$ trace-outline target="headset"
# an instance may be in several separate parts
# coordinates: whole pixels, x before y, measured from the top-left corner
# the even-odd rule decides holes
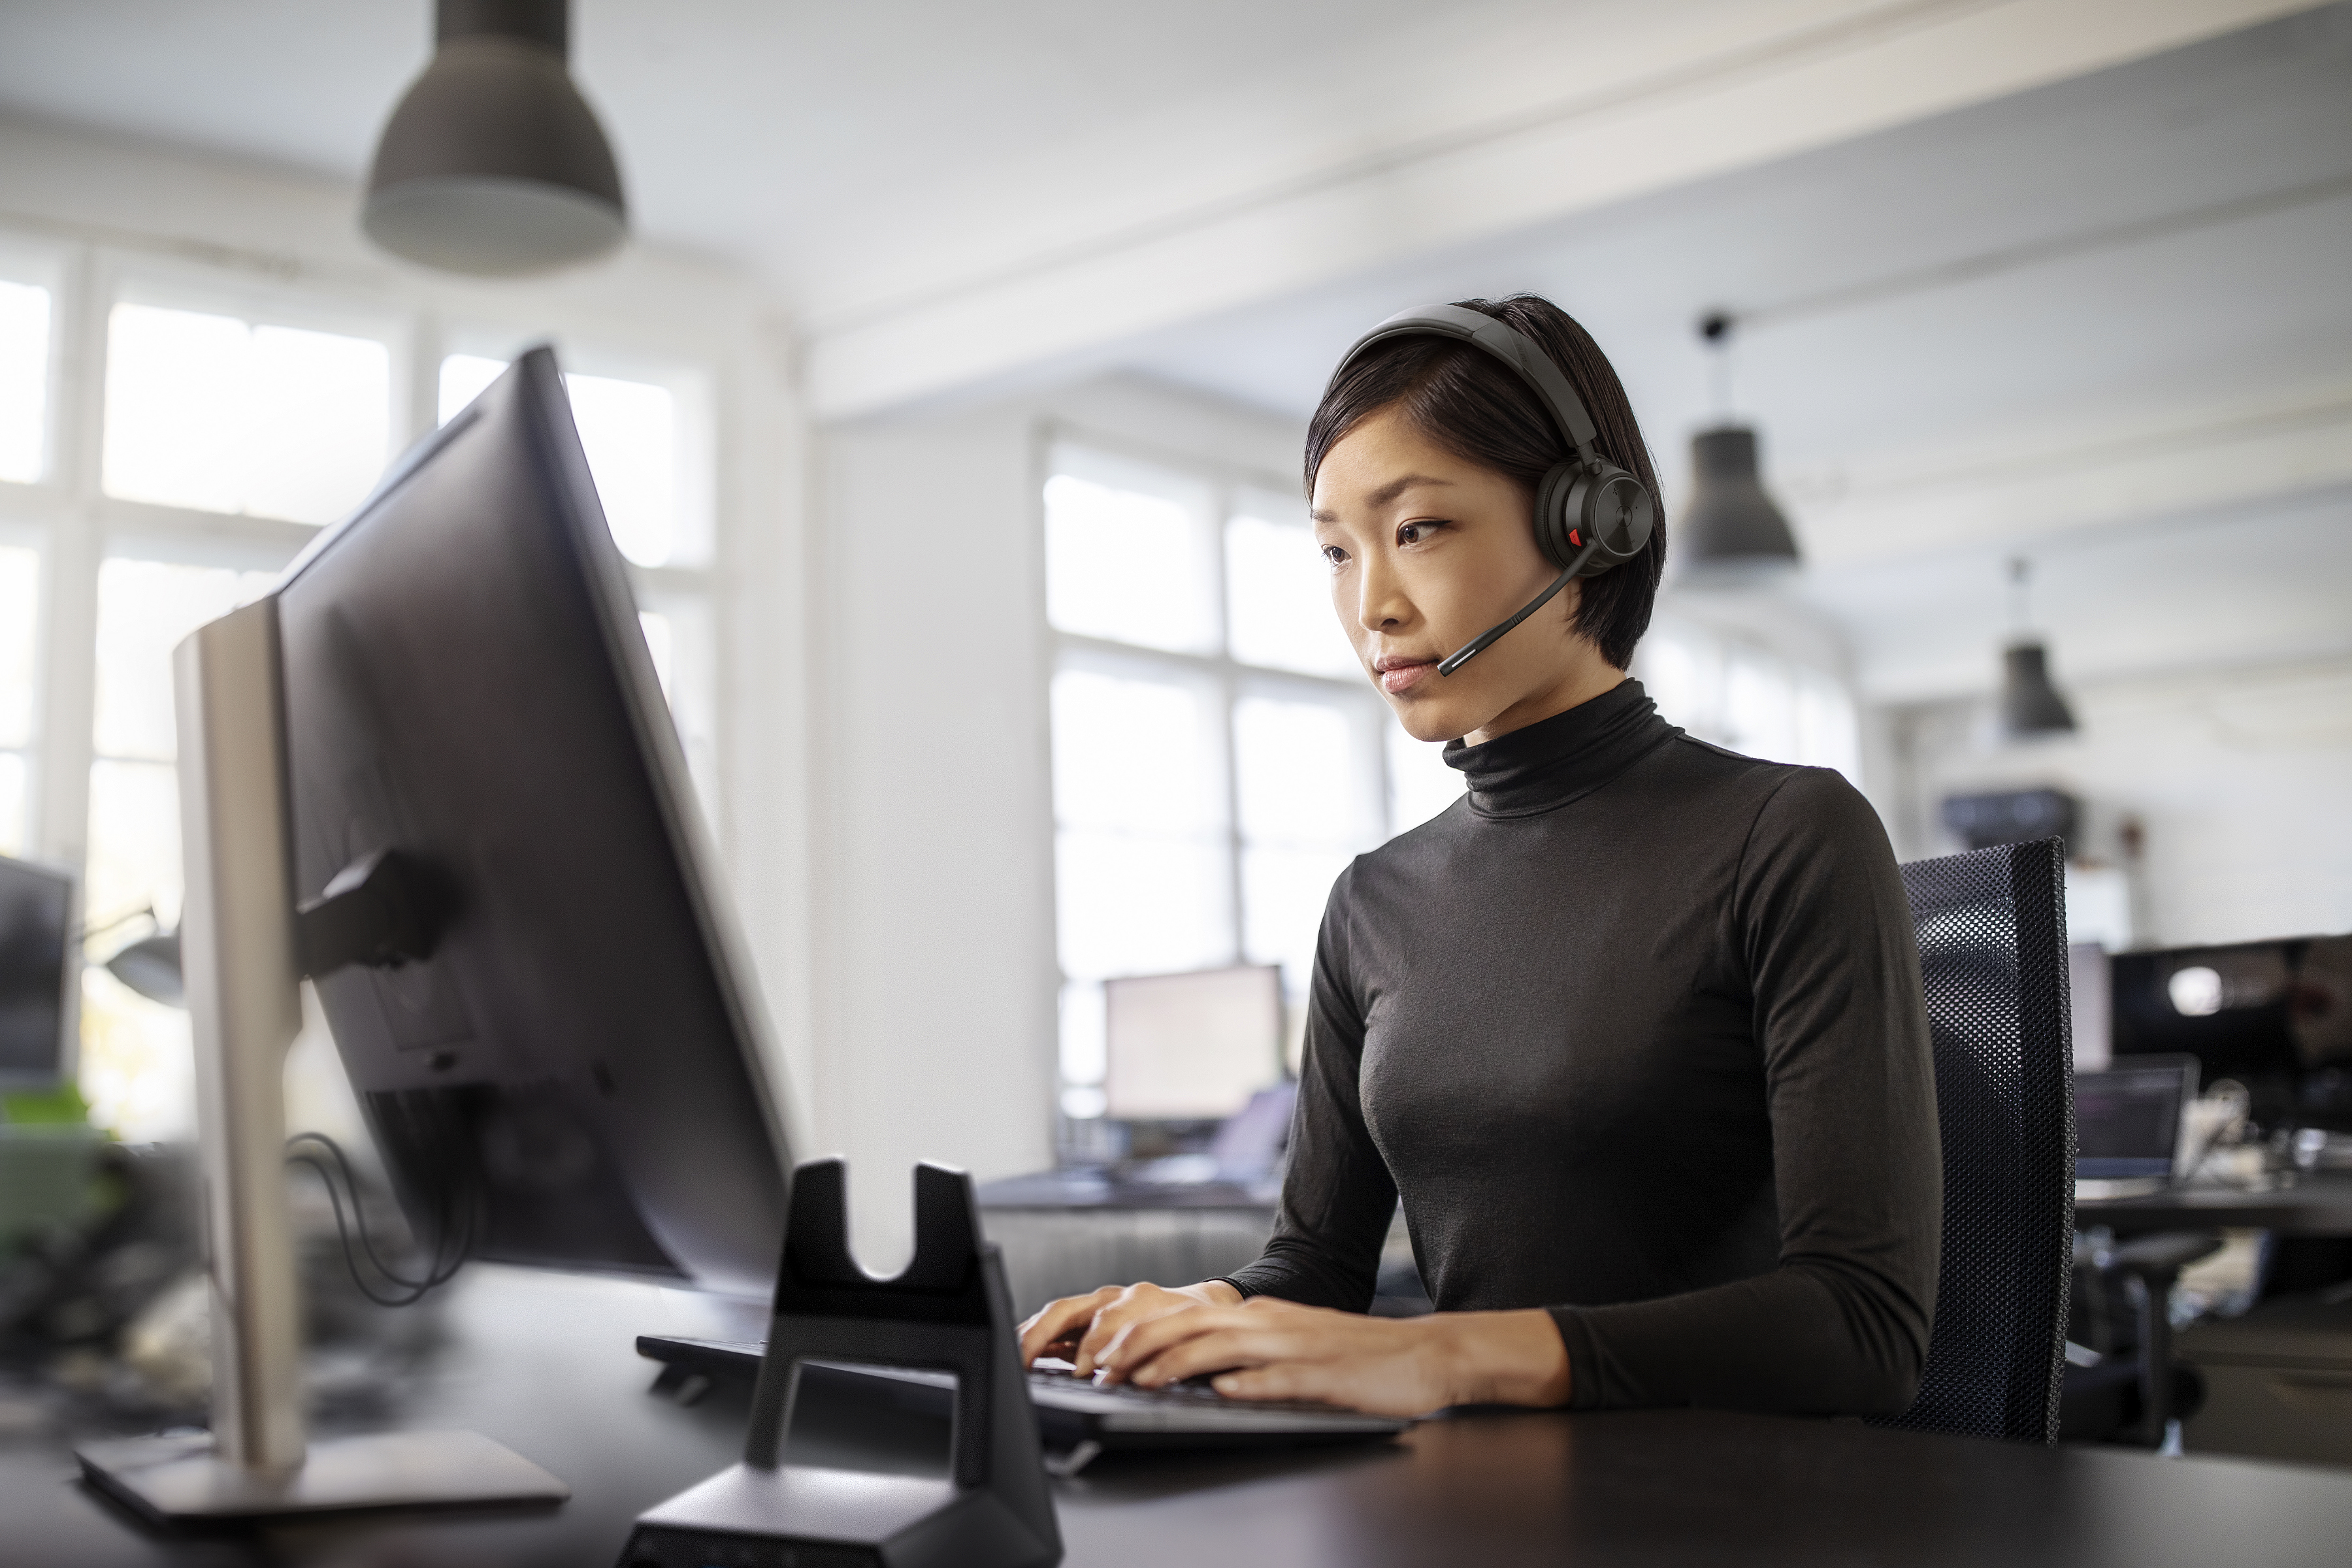
[[[1440,303],[1412,309],[1388,318],[1357,341],[1341,359],[1326,390],[1327,399],[1350,364],[1375,344],[1402,336],[1438,336],[1468,342],[1509,367],[1538,395],[1573,450],[1570,458],[1546,473],[1537,489],[1533,514],[1537,543],[1547,560],[1562,568],[1560,575],[1523,608],[1438,663],[1437,673],[1446,677],[1547,604],[1573,578],[1594,576],[1637,558],[1649,542],[1656,513],[1655,500],[1635,475],[1600,455],[1595,426],[1568,379],[1537,342],[1503,321],[1467,308]]]

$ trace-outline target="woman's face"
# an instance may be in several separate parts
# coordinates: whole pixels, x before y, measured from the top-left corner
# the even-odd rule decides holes
[[[1331,565],[1334,605],[1360,658],[1409,733],[1426,742],[1463,737],[1474,744],[1564,710],[1607,690],[1622,679],[1589,640],[1566,630],[1580,597],[1580,583],[1571,583],[1546,606],[1447,677],[1438,676],[1434,664],[1533,599],[1559,573],[1534,543],[1531,497],[1510,477],[1453,455],[1425,437],[1393,406],[1366,418],[1328,451],[1315,479],[1311,510],[1318,545]]]

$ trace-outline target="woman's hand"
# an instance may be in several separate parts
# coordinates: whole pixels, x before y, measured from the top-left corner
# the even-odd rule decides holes
[[[1139,1324],[1195,1308],[1237,1306],[1242,1300],[1239,1290],[1222,1281],[1210,1281],[1187,1287],[1163,1288],[1148,1282],[1126,1286],[1105,1286],[1087,1295],[1054,1300],[1022,1325],[1020,1352],[1024,1367],[1048,1352],[1070,1359],[1079,1377],[1092,1377],[1105,1352],[1119,1334]]]
[[[1414,1416],[1455,1404],[1498,1403],[1553,1406],[1567,1404],[1571,1387],[1565,1347],[1549,1315],[1542,1310],[1445,1313],[1413,1319],[1380,1319],[1258,1297],[1237,1307],[1199,1306],[1141,1317],[1115,1335],[1099,1359],[1108,1379],[1153,1388],[1209,1373],[1217,1393],[1239,1399],[1307,1399],[1388,1415]]]

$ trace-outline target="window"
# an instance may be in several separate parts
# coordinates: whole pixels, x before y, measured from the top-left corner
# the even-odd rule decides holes
[[[584,455],[614,540],[631,565],[644,633],[705,812],[715,818],[718,809],[717,647],[707,572],[709,550],[709,461],[696,425],[701,390],[695,376],[680,374],[660,381],[567,372],[563,378]],[[460,352],[444,356],[436,373],[437,419],[446,425],[509,369],[509,358]]]
[[[348,514],[413,434],[409,393],[450,368],[415,354],[410,319],[400,305],[0,232],[0,850],[73,866],[83,875],[91,960],[180,921],[182,897],[172,651],[191,630],[266,590],[318,525]],[[628,557],[646,636],[700,789],[715,794],[719,633],[708,568],[715,462],[707,375],[694,368],[635,377],[627,362],[590,359],[570,388],[599,488]],[[126,1140],[184,1137],[194,1131],[193,1064],[186,1013],[143,999],[96,967],[83,979],[81,1086],[99,1123]],[[84,337],[101,345],[89,362],[58,350]]]
[[[207,511],[250,515],[317,524],[334,521],[364,499],[392,453],[391,361],[386,344],[376,340],[126,301],[113,306],[108,327],[102,484],[113,498]]]
[[[50,350],[51,289],[27,282],[0,279],[0,481],[32,484],[45,478]]]
[[[1274,490],[1064,443],[1055,447],[1044,489],[1047,616],[1058,641],[1051,699],[1064,1114],[1082,1121],[1104,1113],[1103,980],[1246,962],[1279,963],[1294,1021],[1301,1018],[1318,929],[1331,882],[1353,856],[1444,808],[1461,789],[1437,752],[1402,733],[1362,677],[1330,607],[1328,575],[1300,504]]]
[[[35,549],[0,544],[0,855],[23,855],[27,843],[26,810],[35,704],[39,555]]]
[[[1833,675],[1761,647],[1698,627],[1671,625],[1654,630],[1638,647],[1633,670],[1665,718],[1701,739],[1757,758],[1835,769],[1860,785],[1859,737],[1853,701],[1843,682]]]
[[[276,574],[114,557],[99,573],[96,680],[84,908],[93,928],[123,919],[106,940],[110,948],[179,923],[183,897],[173,650],[192,631],[266,591]],[[184,1136],[190,1131],[189,1037],[186,1013],[138,996],[100,968],[84,972],[82,1086],[99,1121],[131,1140]]]

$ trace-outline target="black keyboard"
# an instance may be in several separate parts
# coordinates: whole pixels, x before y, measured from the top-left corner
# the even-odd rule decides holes
[[[1025,1377],[1032,1402],[1055,1439],[1066,1420],[1078,1423],[1072,1432],[1114,1444],[1131,1439],[1214,1442],[1221,1437],[1305,1440],[1391,1434],[1411,1423],[1314,1403],[1229,1399],[1216,1393],[1204,1377],[1154,1389],[1076,1377],[1065,1363],[1052,1363],[1030,1370]],[[650,1337],[638,1340],[639,1352],[668,1363],[675,1371],[745,1377],[755,1375],[766,1346],[761,1342],[730,1342]],[[951,1397],[955,1379],[944,1372],[843,1366],[840,1372],[879,1376]]]

